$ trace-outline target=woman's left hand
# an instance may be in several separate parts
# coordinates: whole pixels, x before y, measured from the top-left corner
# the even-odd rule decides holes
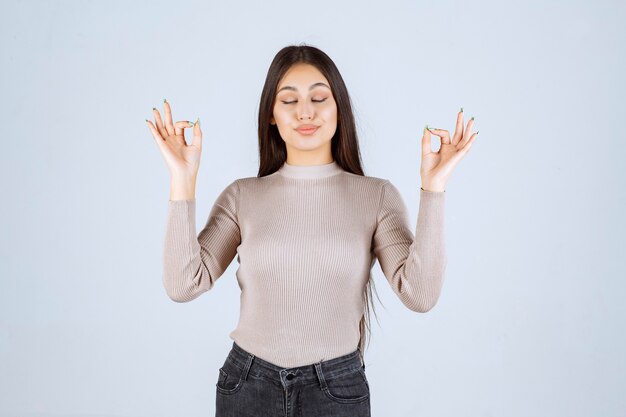
[[[478,132],[472,134],[471,131],[474,121],[474,117],[471,118],[464,130],[463,111],[458,112],[454,135],[451,139],[448,131],[443,129],[429,128],[425,128],[422,140],[422,161],[420,172],[422,183],[422,188],[427,191],[441,192],[445,191],[445,186],[453,170],[459,162],[469,151],[478,133]],[[431,133],[441,138],[441,147],[437,152],[433,152],[431,146]]]

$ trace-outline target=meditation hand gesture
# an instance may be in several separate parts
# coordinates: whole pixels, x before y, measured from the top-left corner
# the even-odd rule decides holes
[[[474,117],[472,117],[464,130],[463,113],[462,107],[457,116],[456,126],[452,140],[448,131],[443,129],[431,128],[425,127],[422,139],[422,161],[420,172],[422,183],[422,188],[426,191],[442,192],[445,191],[445,186],[454,168],[470,149],[478,133],[471,134],[471,130],[474,122]],[[431,148],[431,133],[441,138],[441,147],[437,152],[433,152]]]
[[[172,177],[177,179],[188,180],[194,182],[199,168],[202,145],[202,133],[198,119],[195,124],[188,121],[179,121],[174,124],[172,120],[172,115],[170,104],[164,99],[165,121],[165,126],[163,123],[159,112],[155,107],[153,110],[156,122],[156,128],[152,122],[146,119],[155,141],[163,156]],[[193,144],[187,145],[184,135],[184,128],[193,127]]]

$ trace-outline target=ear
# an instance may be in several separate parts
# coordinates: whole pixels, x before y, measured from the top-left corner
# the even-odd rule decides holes
[[[275,124],[275,120],[274,117],[271,117],[270,120],[270,124],[274,125]]]

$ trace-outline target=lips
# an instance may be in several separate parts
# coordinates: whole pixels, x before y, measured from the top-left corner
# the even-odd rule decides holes
[[[311,125],[305,125],[295,129],[300,133],[309,135],[315,132],[318,128],[317,126]]]

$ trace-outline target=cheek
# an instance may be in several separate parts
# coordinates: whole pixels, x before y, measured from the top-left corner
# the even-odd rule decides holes
[[[280,125],[284,124],[288,118],[288,117],[285,113],[278,110],[279,111],[275,110],[274,109],[273,116],[277,124]]]
[[[333,101],[330,103],[322,109],[325,115],[332,118],[336,118],[337,114],[337,107],[336,102]]]
[[[337,120],[337,112],[336,108],[332,107],[328,106],[330,107],[325,108],[320,111],[320,116],[327,122],[333,122]]]

